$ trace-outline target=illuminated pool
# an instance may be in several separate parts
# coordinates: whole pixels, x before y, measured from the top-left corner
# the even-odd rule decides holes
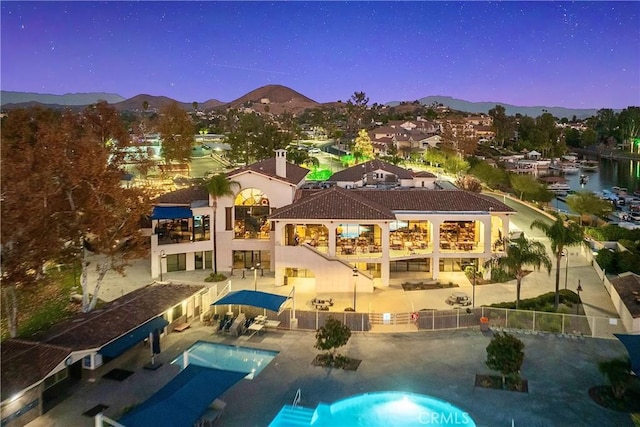
[[[202,341],[197,341],[187,350],[188,356],[188,363],[201,366],[233,371],[238,372],[248,372],[247,379],[252,379],[256,376],[274,359],[278,352],[245,347],[236,346],[213,343]],[[171,363],[184,367],[184,354],[179,355]]]
[[[467,413],[445,401],[440,400],[424,395],[402,392],[377,392],[353,396],[336,402],[332,404],[320,404],[315,410],[288,405],[282,408],[269,427],[300,426],[385,426],[413,427],[422,425],[429,426],[477,426]]]

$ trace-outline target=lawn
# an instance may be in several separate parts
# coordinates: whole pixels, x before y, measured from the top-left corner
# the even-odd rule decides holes
[[[45,277],[39,284],[27,287],[17,287],[16,292],[18,303],[18,338],[30,338],[36,333],[46,329],[80,311],[80,304],[70,302],[71,293],[79,293],[79,284],[77,292],[74,288],[74,272],[72,268],[61,267],[61,269],[53,268],[48,270]],[[0,339],[5,339],[9,337],[7,323],[6,312],[3,308],[0,326]],[[7,301],[3,293],[3,307]],[[75,280],[79,283],[79,271]]]

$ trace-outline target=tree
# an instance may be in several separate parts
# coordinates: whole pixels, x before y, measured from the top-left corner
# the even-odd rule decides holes
[[[636,142],[640,136],[640,107],[628,107],[618,114],[618,121],[622,139],[629,144],[630,151],[640,153],[640,141]]]
[[[559,296],[560,268],[564,247],[580,245],[584,238],[582,226],[574,222],[565,222],[560,216],[556,216],[556,220],[552,224],[539,220],[534,220],[529,227],[542,231],[550,241],[552,253],[556,258],[556,275],[555,292],[554,309],[557,310],[559,305]]]
[[[523,234],[515,239],[503,238],[502,242],[505,248],[505,254],[496,256],[488,260],[485,264],[485,268],[498,268],[503,270],[516,278],[516,310],[519,305],[522,279],[527,275],[526,266],[532,266],[538,270],[542,265],[547,269],[550,275],[552,263],[546,252],[544,245],[540,242],[527,239]]]
[[[235,181],[229,180],[225,174],[221,173],[213,176],[205,183],[205,187],[212,200],[212,225],[213,247],[213,252],[212,256],[213,262],[213,268],[214,274],[218,274],[217,267],[217,220],[216,222],[217,214],[217,205],[218,199],[227,196],[234,196],[234,187],[240,188],[240,184]]]
[[[623,400],[627,391],[632,385],[631,362],[629,358],[624,357],[598,362],[598,371],[609,381],[612,393],[615,398],[619,400]]]
[[[160,111],[160,118],[158,122],[158,127],[162,140],[162,155],[166,164],[176,161],[182,163],[186,163],[190,161],[195,130],[194,125],[188,113],[181,108],[175,100],[163,107]]]
[[[470,191],[476,193],[481,193],[482,189],[482,185],[480,181],[470,175],[463,175],[456,178],[455,185],[459,188],[463,190]]]
[[[319,165],[319,160],[314,156],[310,155],[308,151],[299,149],[293,147],[287,151],[287,160],[289,160],[295,164],[300,165],[306,165],[310,168],[317,168]]]
[[[566,202],[571,211],[578,213],[580,216],[580,225],[582,225],[583,217],[590,216],[605,217],[612,212],[613,207],[610,201],[603,200],[590,191],[578,191],[578,192],[567,197]]]
[[[508,116],[507,117],[505,108],[501,105],[496,105],[495,107],[489,110],[488,115],[493,118],[491,127],[495,134],[495,139],[502,147],[513,135],[514,130],[513,119]]]
[[[316,335],[316,343],[314,347],[320,350],[328,351],[327,356],[330,362],[333,362],[337,348],[346,345],[351,335],[350,329],[340,321],[332,317],[328,317],[325,322],[324,326],[317,330]]]
[[[540,189],[544,186],[538,182],[534,177],[528,174],[513,174],[509,174],[510,183],[514,191],[518,194],[520,199],[527,200],[531,200],[540,193]]]
[[[373,146],[370,137],[365,129],[360,129],[356,138],[355,137],[354,153],[359,153],[359,159],[364,160],[373,158]]]
[[[360,92],[356,91],[347,102],[348,129],[351,130],[360,127],[362,123],[369,99],[364,92]]]
[[[517,338],[509,334],[499,332],[494,335],[486,349],[487,354],[486,365],[491,369],[498,371],[502,374],[503,387],[505,383],[505,376],[510,376],[519,377],[519,373],[524,359],[524,343]]]
[[[149,213],[150,205],[147,195],[140,189],[123,189],[120,183],[124,168],[125,151],[130,142],[126,131],[116,111],[105,103],[99,103],[78,114],[67,111],[60,116],[40,115],[33,111],[14,115],[8,122],[29,118],[31,123],[25,128],[27,144],[16,145],[11,131],[5,133],[3,120],[2,155],[10,155],[11,162],[3,162],[2,172],[3,176],[3,278],[16,277],[19,284],[36,283],[38,278],[28,271],[35,266],[31,258],[42,264],[47,261],[66,262],[82,256],[81,286],[83,294],[82,308],[85,313],[95,308],[104,275],[111,269],[123,274],[128,260],[145,255],[147,238],[140,232],[140,219]],[[94,262],[97,274],[96,283],[90,284],[87,275],[89,267]],[[4,185],[8,178],[12,184],[10,189]],[[89,252],[97,255],[92,260],[88,256]],[[11,211],[23,213],[17,218]],[[19,249],[15,253],[4,248]]]

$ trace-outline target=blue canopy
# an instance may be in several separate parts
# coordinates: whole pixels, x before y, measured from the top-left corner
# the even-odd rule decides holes
[[[230,292],[222,298],[211,304],[212,305],[222,305],[227,304],[240,305],[244,305],[263,308],[273,311],[278,312],[280,308],[289,297],[259,291],[242,290]]]
[[[187,207],[171,206],[154,206],[151,218],[154,220],[165,219],[184,219],[194,217],[191,209]]]
[[[636,375],[640,376],[640,335],[622,334],[614,334],[622,343],[626,348],[628,352],[631,363],[631,369]]]
[[[190,364],[161,389],[144,402],[122,417],[118,423],[128,427],[192,427],[202,416],[215,399],[246,376],[248,373],[230,371],[204,367]]]
[[[168,325],[167,320],[162,317],[156,317],[121,336],[102,347],[99,351],[99,353],[106,357],[115,358],[138,343],[149,337],[149,334]]]

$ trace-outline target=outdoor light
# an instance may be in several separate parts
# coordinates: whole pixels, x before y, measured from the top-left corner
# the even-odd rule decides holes
[[[358,271],[357,267],[354,266],[352,271],[353,271],[352,275],[354,279],[353,280],[354,285],[353,290],[353,308],[355,312],[356,310],[356,296],[357,294],[356,289],[357,283]]]
[[[580,292],[583,290],[580,283],[580,279],[579,278],[577,289],[576,289],[578,296],[579,300],[577,304],[576,303],[577,309],[577,314],[579,314],[580,296]]]
[[[163,280],[163,262],[166,262],[166,254],[164,250],[161,250],[160,255],[161,258],[160,263],[160,282],[164,281]]]
[[[257,291],[257,271],[260,266],[260,263],[255,264],[251,269],[254,271],[254,291]]]

